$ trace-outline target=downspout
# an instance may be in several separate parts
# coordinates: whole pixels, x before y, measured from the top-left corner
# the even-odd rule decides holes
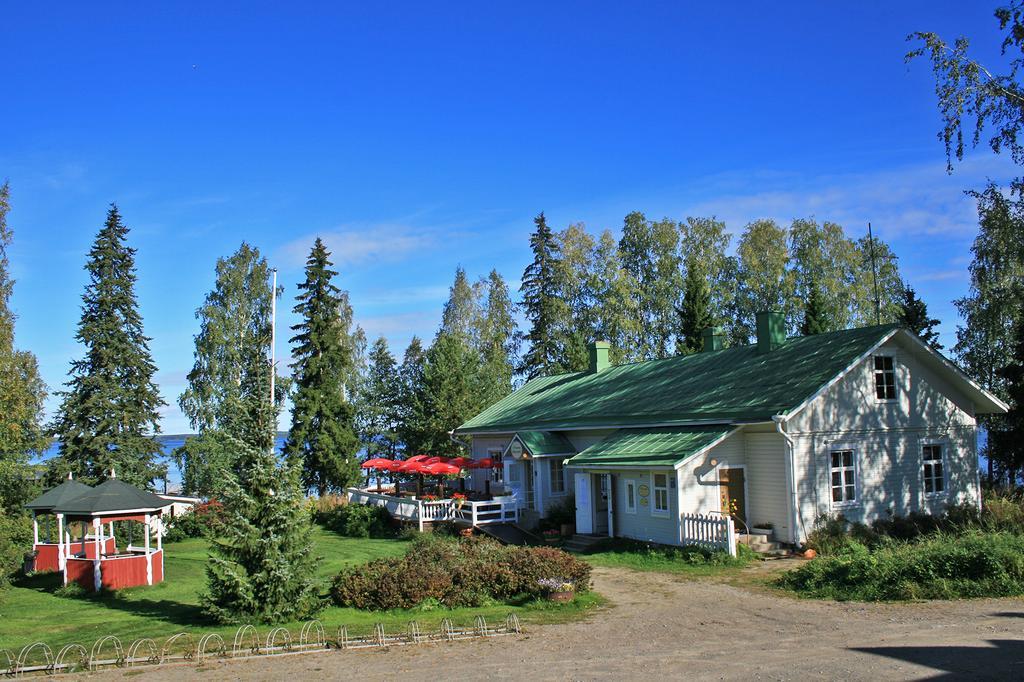
[[[470,444],[455,437],[454,432],[456,431],[452,430],[448,432],[449,439],[454,443],[465,447],[467,455],[472,455],[471,447]]]
[[[790,522],[793,529],[794,544],[798,544],[802,531],[798,502],[798,496],[795,465],[795,444],[793,440],[786,432],[784,428],[786,418],[782,415],[773,415],[772,419],[775,424],[777,432],[783,437],[787,444],[786,466],[787,470],[787,484],[790,496]]]

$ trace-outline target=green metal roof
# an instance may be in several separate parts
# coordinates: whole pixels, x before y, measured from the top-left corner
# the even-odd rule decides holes
[[[537,378],[460,426],[458,432],[509,432],[589,427],[657,425],[701,421],[724,423],[743,421],[766,421],[799,405],[898,327],[894,325],[883,325],[788,339],[778,348],[762,354],[752,345],[611,367],[598,373],[572,373]]]
[[[166,506],[170,503],[150,492],[139,489],[116,479],[110,479],[92,489],[88,493],[74,498],[54,507],[54,511],[69,514],[88,515],[131,510],[145,511],[159,509]]]
[[[568,466],[587,467],[605,467],[624,466],[635,467],[672,467],[731,433],[736,427],[729,425],[665,427],[642,429],[623,429],[615,432],[599,442],[584,450],[568,461]]]
[[[38,511],[49,511],[55,507],[92,491],[92,487],[75,480],[69,479],[50,489],[26,504],[25,508]]]
[[[563,435],[546,431],[523,431],[515,433],[529,453],[535,456],[567,454],[576,453],[575,449],[569,441]]]

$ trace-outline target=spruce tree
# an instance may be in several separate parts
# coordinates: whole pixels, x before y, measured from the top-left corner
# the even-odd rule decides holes
[[[703,350],[703,331],[715,324],[710,307],[711,301],[711,292],[703,272],[692,261],[687,268],[682,306],[678,310],[680,335],[677,341],[677,354],[690,354]]]
[[[926,303],[918,297],[914,289],[908,285],[903,284],[901,312],[898,322],[916,335],[929,346],[936,350],[941,350],[942,346],[938,341],[938,332],[934,329],[941,321],[931,318],[928,312]]]
[[[396,360],[389,349],[387,341],[383,336],[374,342],[368,357],[368,375],[358,416],[360,436],[368,457],[382,456],[394,459],[397,454],[401,393],[401,378]]]
[[[428,409],[424,377],[424,370],[426,359],[421,340],[414,335],[405,351],[399,371],[398,437],[406,456],[424,453],[429,438]]]
[[[449,455],[454,447],[448,433],[479,412],[484,406],[477,390],[477,375],[479,368],[478,354],[456,334],[440,333],[426,353],[422,378],[423,382],[415,418],[422,431],[421,449],[423,453],[438,456]]]
[[[236,413],[234,443],[237,454],[233,473],[224,470],[222,488],[225,518],[222,537],[212,540],[210,560],[207,566],[207,588],[200,598],[204,611],[220,623],[277,623],[309,618],[322,608],[317,577],[318,558],[314,553],[311,521],[305,507],[298,465],[286,459],[282,461],[273,453],[278,408],[270,402],[270,363],[259,351],[270,343],[268,337],[247,348],[239,400],[232,400],[232,408]]]
[[[1012,486],[1017,483],[1019,473],[1024,466],[1024,310],[1022,310],[1014,330],[1012,355],[1010,361],[997,372],[1006,383],[1006,395],[1009,400],[1010,410],[1004,417],[999,428],[990,434],[994,447],[990,449],[999,454],[998,467]],[[1024,301],[1024,288],[1022,288],[1017,301]],[[1024,309],[1024,302],[1020,306]]]
[[[233,470],[238,453],[232,443],[244,437],[237,406],[252,398],[243,392],[255,383],[246,373],[252,365],[245,360],[250,356],[269,356],[272,297],[281,293],[271,291],[271,269],[258,249],[243,242],[237,251],[228,257],[217,259],[215,285],[195,314],[200,323],[199,333],[195,337],[194,366],[187,376],[188,386],[177,402],[198,435],[187,440],[173,455],[183,475],[183,488],[187,493],[209,496],[220,496],[222,470]],[[278,375],[276,382],[276,404],[281,406],[287,391],[288,381]]]
[[[542,212],[533,220],[536,228],[530,239],[533,261],[525,269],[520,289],[522,297],[521,308],[530,328],[523,338],[527,347],[518,370],[529,379],[539,376],[558,373],[565,370],[560,361],[564,344],[560,331],[569,308],[561,296],[561,289],[558,276],[560,251],[557,241]]]
[[[7,218],[9,207],[9,186],[5,182],[0,188],[0,515],[4,510],[20,514],[22,505],[33,492],[26,467],[31,453],[39,454],[50,445],[42,424],[46,387],[39,373],[36,357],[29,351],[17,350],[15,346],[15,315],[9,306],[14,284],[11,275],[8,255],[14,232],[8,227]]]
[[[162,476],[164,470],[154,459],[161,449],[154,436],[159,432],[159,409],[164,403],[153,380],[156,368],[152,360],[136,298],[135,250],[126,244],[128,229],[122,222],[116,206],[112,204],[105,224],[99,232],[88,255],[87,269],[89,280],[83,297],[82,314],[75,338],[85,348],[83,357],[72,362],[66,390],[59,393],[62,399],[52,429],[61,443],[59,456],[51,463],[50,478],[61,479],[71,470],[79,480],[94,484],[105,479],[113,468],[119,478],[133,485],[150,487],[153,480]]]
[[[331,282],[338,273],[331,268],[330,254],[321,239],[317,238],[306,264],[306,280],[297,286],[300,290],[294,311],[302,320],[291,328],[297,334],[289,340],[295,345],[293,369],[296,389],[293,397],[292,422],[285,448],[286,456],[301,465],[303,486],[321,496],[330,491],[342,490],[359,479],[360,470],[356,456],[360,443],[355,432],[355,413],[345,387],[354,360],[347,342],[348,331],[340,315],[342,301],[339,289]]]
[[[830,331],[826,316],[825,305],[816,279],[812,279],[808,284],[807,291],[807,297],[804,303],[804,314],[800,329],[801,335],[806,336],[814,335]]]

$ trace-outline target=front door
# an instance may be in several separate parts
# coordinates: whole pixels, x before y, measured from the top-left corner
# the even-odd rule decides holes
[[[721,503],[721,510],[723,514],[729,514],[743,522],[747,522],[745,503],[745,470],[741,468],[721,468],[719,472],[719,476]]]
[[[610,493],[608,483],[609,476],[602,474],[594,474],[595,481],[596,485],[592,486],[595,493],[594,518],[594,534],[607,535],[609,529],[608,520],[609,498]]]

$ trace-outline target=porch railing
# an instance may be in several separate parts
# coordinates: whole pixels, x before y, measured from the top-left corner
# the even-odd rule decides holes
[[[732,557],[737,555],[735,524],[730,516],[721,515],[687,514],[680,514],[681,544],[686,545],[695,545],[714,550],[726,550]]]
[[[346,492],[350,503],[384,507],[392,517],[400,520],[416,522],[421,531],[425,523],[455,520],[466,522],[474,526],[486,524],[518,521],[518,507],[514,496],[486,501],[473,501],[465,500],[460,504],[452,499],[433,501],[416,500],[409,498],[402,498],[350,487]]]

